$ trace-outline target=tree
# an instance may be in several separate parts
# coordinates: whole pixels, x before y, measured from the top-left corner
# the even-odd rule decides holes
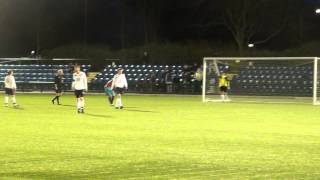
[[[126,0],[121,0],[121,7],[122,11],[121,16],[121,29],[120,31],[121,35],[120,33],[121,43],[121,49],[124,49],[126,46],[126,27],[127,13],[126,13],[128,10],[127,4]]]
[[[288,18],[288,8],[290,5],[288,0],[278,1],[280,0],[236,0],[238,1],[230,0],[220,0],[215,3],[215,9],[220,13],[222,21],[224,25],[232,35],[238,48],[239,54],[240,56],[244,55],[245,51],[245,47],[250,43],[264,43],[268,41],[279,34],[286,26]],[[262,39],[257,41],[253,40],[253,37],[257,37]]]
[[[139,0],[137,5],[140,7],[140,11],[142,15],[143,20],[144,32],[144,40],[145,45],[146,45],[152,42],[158,41],[159,37],[159,29],[161,26],[162,11],[164,6],[164,2],[161,0]]]

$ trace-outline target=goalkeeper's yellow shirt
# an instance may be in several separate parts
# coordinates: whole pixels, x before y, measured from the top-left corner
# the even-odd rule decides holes
[[[226,87],[229,87],[229,82],[227,78],[227,76],[221,76],[219,79],[219,87],[224,87],[222,86]]]

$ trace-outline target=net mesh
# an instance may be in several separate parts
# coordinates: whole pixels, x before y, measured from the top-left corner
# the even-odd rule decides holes
[[[224,72],[230,82],[228,93],[230,97],[247,99],[261,97],[265,101],[268,99],[278,100],[293,99],[293,97],[302,97],[310,102],[313,95],[314,61],[313,59],[297,59],[299,60],[290,59],[272,60],[274,59],[256,60],[252,59],[248,60],[241,59],[241,60],[235,58],[234,60],[217,60],[211,59],[205,61],[206,65],[205,71],[205,88],[204,101],[219,101],[220,97],[219,76]],[[317,88],[317,95],[320,95],[320,88]],[[320,86],[319,79],[318,77],[317,87]],[[317,75],[319,77],[320,74],[318,70]],[[317,66],[320,68],[319,64],[318,62]]]

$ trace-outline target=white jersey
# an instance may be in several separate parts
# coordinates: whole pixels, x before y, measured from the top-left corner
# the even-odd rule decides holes
[[[128,88],[128,85],[127,80],[124,74],[116,74],[113,79],[112,86],[112,88]]]
[[[13,75],[7,75],[5,78],[5,88],[12,89],[16,89],[16,84],[15,79]]]
[[[74,73],[73,76],[73,85],[72,85],[75,90],[86,90],[87,92],[88,88],[87,83],[87,78],[85,73],[84,72],[80,72],[78,73]]]

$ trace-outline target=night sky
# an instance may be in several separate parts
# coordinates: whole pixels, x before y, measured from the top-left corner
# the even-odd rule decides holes
[[[236,3],[225,4],[221,7],[219,3],[229,1],[216,0],[103,0],[0,0],[0,57],[27,55],[30,50],[39,48],[39,52],[73,43],[85,44],[89,46],[93,44],[108,46],[113,49],[129,48],[143,45],[149,43],[199,41],[205,41],[211,43],[234,43],[234,36],[223,23],[223,10],[234,7]],[[286,25],[276,37],[262,44],[262,48],[275,49],[284,49],[296,46],[297,44],[313,40],[319,41],[320,15],[315,14],[315,9],[320,6],[320,0],[278,0],[282,2],[274,7],[288,6],[288,18]],[[277,29],[282,10],[278,10],[270,5],[269,11],[265,11],[260,20],[264,22],[259,28],[263,29],[251,37],[250,41],[259,41]],[[269,0],[271,4],[277,1]],[[301,23],[298,28],[297,21]],[[298,33],[301,37],[297,38]]]

